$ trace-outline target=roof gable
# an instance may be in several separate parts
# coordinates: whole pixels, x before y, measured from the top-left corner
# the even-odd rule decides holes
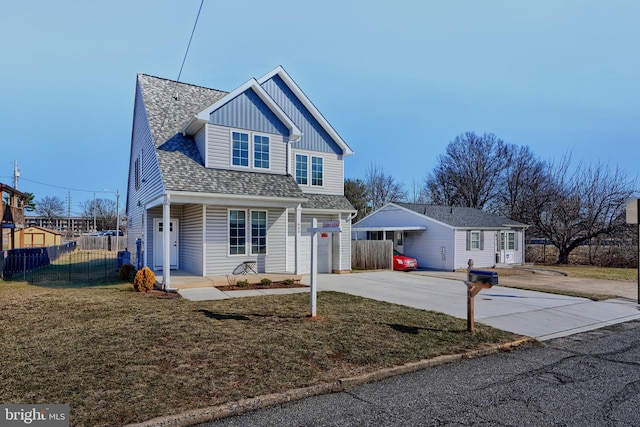
[[[288,129],[290,139],[293,140],[299,139],[302,133],[296,125],[285,113],[254,78],[252,78],[244,84],[207,107],[201,110],[184,126],[183,131],[187,134],[192,135],[206,123],[209,122],[211,115],[238,98],[240,96],[250,91],[257,96],[278,120]],[[252,97],[251,93],[248,97]]]
[[[280,65],[256,81],[263,87],[266,82],[280,80],[310,114],[320,127],[336,144],[342,152],[342,156],[348,156],[353,154],[352,150],[329,123],[289,75]]]

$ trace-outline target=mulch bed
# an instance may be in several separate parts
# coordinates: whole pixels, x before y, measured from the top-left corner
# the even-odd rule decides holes
[[[287,288],[307,288],[308,286],[300,283],[288,284],[281,282],[273,282],[268,285],[264,285],[260,283],[250,284],[242,286],[236,285],[231,285],[215,286],[217,290],[223,291],[246,290],[276,289]]]

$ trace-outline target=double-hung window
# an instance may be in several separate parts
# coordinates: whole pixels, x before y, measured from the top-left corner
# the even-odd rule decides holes
[[[311,186],[323,186],[323,158],[319,157],[311,156]]]
[[[323,166],[323,158],[318,156],[309,156],[305,154],[295,154],[295,174],[296,182],[300,185],[323,186],[324,179]],[[310,159],[310,166],[309,163],[309,157]]]
[[[266,241],[267,219],[267,211],[251,211],[251,254],[266,254]]]
[[[247,255],[248,250],[251,255],[267,254],[267,211],[255,210],[248,211],[231,209],[229,213],[229,255]],[[250,246],[246,243],[250,241]]]
[[[295,154],[296,164],[295,174],[296,178],[296,182],[301,185],[308,185],[308,156],[301,154]]]
[[[246,254],[246,211],[242,210],[229,210],[229,255],[235,255]]]
[[[249,135],[245,133],[237,132],[232,132],[232,164],[235,166],[249,166]]]
[[[265,136],[258,135],[254,135],[254,167],[258,168],[269,169],[269,137]]]
[[[467,231],[467,250],[484,250],[484,237],[482,231]]]

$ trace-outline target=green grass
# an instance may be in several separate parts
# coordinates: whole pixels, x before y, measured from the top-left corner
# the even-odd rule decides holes
[[[318,320],[310,321],[308,293],[196,302],[180,299],[161,299],[134,293],[129,285],[82,288],[56,288],[0,282],[0,403],[66,403],[70,405],[72,425],[109,426],[141,421],[155,417],[321,383],[440,355],[464,352],[515,339],[516,335],[477,324],[475,334],[466,333],[466,320],[444,315],[332,292],[318,294]]]

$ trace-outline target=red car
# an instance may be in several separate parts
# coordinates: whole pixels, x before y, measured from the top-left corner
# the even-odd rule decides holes
[[[400,253],[394,249],[393,254],[393,270],[404,271],[410,271],[418,268],[418,264],[416,259],[411,257],[405,256]]]

